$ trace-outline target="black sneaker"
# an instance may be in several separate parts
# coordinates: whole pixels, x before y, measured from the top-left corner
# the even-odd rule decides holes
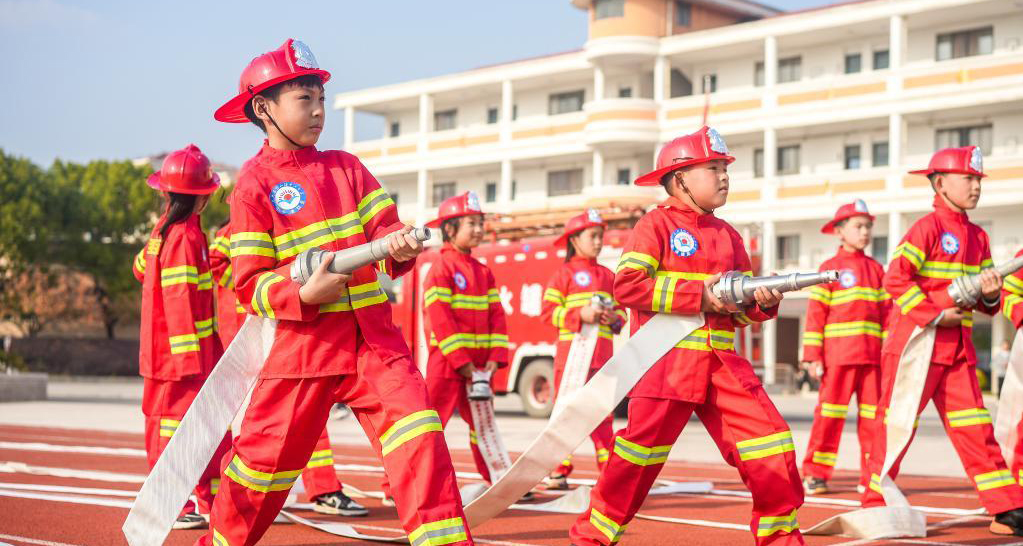
[[[996,514],[989,528],[991,533],[1001,535],[1008,535],[1023,536],[1023,508],[1018,508],[997,514]]]
[[[534,500],[535,496],[532,491],[529,491],[521,497],[520,502],[523,501],[529,502]]]
[[[569,484],[566,476],[559,474],[555,474],[545,478],[544,483],[547,490],[569,490]]]
[[[828,486],[825,480],[813,477],[807,477],[803,482],[805,494],[811,495],[824,494],[829,492]]]
[[[193,529],[205,528],[207,525],[206,518],[195,512],[189,512],[178,517],[172,528],[176,530]]]
[[[363,506],[350,498],[340,491],[321,495],[315,498],[314,503],[313,510],[319,513],[355,517],[359,517],[368,515],[369,511]]]

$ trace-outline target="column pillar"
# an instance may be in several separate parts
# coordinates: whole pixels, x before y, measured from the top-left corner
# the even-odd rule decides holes
[[[426,210],[430,204],[429,172],[424,169],[419,169],[417,173],[417,191],[416,224],[420,226],[424,225],[428,220]]]
[[[428,94],[420,94],[419,101],[419,131],[418,148],[421,153],[427,150],[429,134],[433,131],[433,123],[434,111],[432,97]]]
[[[605,75],[601,65],[594,65],[594,100],[599,101],[605,99]]]
[[[602,152],[599,148],[594,148],[592,156],[592,186],[594,190],[599,191],[603,184],[604,168],[604,160]]]
[[[771,320],[762,323],[762,353],[764,369],[764,385],[773,385],[776,381],[777,351],[777,320]],[[770,275],[776,268],[776,242],[775,225],[774,220],[764,220],[762,228],[761,263],[761,275]]]
[[[502,142],[509,142],[511,139],[511,131],[512,115],[514,108],[513,84],[511,80],[503,80],[501,88],[502,96],[501,100],[500,121],[500,138]]]
[[[511,207],[512,200],[513,165],[511,159],[503,159],[501,162],[501,169],[499,187],[499,201],[502,208],[506,211]]]
[[[775,36],[767,36],[764,42],[764,84],[765,94],[764,99],[765,105],[775,106],[777,102],[777,98],[774,92],[774,88],[777,81],[778,59],[777,40]]]

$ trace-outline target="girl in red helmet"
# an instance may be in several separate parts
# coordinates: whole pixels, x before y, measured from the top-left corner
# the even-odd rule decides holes
[[[555,393],[559,393],[572,341],[586,323],[598,324],[598,339],[591,360],[588,364],[587,379],[599,370],[613,353],[613,335],[619,333],[627,319],[627,312],[611,298],[614,273],[596,261],[603,246],[603,237],[606,226],[597,210],[592,209],[568,220],[564,232],[554,243],[566,246],[565,264],[557,270],[548,283],[544,295],[542,320],[554,326],[558,332],[557,351],[554,366]],[[613,435],[611,415],[591,433],[598,466],[602,470],[609,456]],[[546,479],[547,489],[568,489],[568,476],[573,470],[570,456]],[[592,304],[593,297],[598,297],[610,305],[597,306]]]
[[[206,242],[199,216],[219,184],[219,179],[212,171],[208,160],[197,147],[192,145],[167,155],[162,169],[149,177],[148,185],[165,193],[166,207],[143,250],[136,257],[133,268],[135,275],[143,284],[140,342],[140,372],[144,379],[143,407],[147,458],[152,468],[221,354],[221,345],[215,333],[213,287]],[[205,526],[205,520],[198,512],[208,514],[218,487],[219,460],[229,447],[229,436],[225,436],[217,453],[207,467],[195,491],[199,509],[189,500],[173,528],[180,530]]]

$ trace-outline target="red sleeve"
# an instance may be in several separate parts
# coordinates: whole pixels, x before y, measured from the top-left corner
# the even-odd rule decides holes
[[[402,228],[394,201],[364,165],[354,156],[349,156],[346,172],[353,184],[358,201],[357,210],[368,241],[376,240]],[[415,258],[402,262],[396,262],[390,256],[375,265],[377,270],[393,278],[397,278],[411,270],[415,263]]]
[[[937,304],[913,281],[913,277],[927,259],[926,249],[933,248],[934,237],[921,221],[912,226],[896,250],[884,278],[884,288],[898,306],[902,315],[908,316],[913,322],[922,327],[927,327],[944,309]]]
[[[161,294],[171,355],[168,363],[178,370],[199,372],[202,367],[199,338],[213,334],[213,309],[201,309],[199,301],[199,290],[212,288],[201,251],[178,230],[177,234],[164,241],[159,252]]]
[[[690,315],[699,314],[704,284],[699,280],[686,280],[666,272],[658,273],[661,257],[661,249],[665,246],[654,229],[650,214],[656,214],[656,209],[645,216],[637,223],[629,240],[626,244],[615,275],[613,292],[616,299],[626,307],[657,312]]]
[[[458,331],[452,307],[453,285],[452,279],[446,270],[445,264],[439,260],[430,269],[424,284],[424,306],[426,311],[428,332],[438,344],[441,352],[455,370],[473,362],[465,345],[459,342],[459,335],[465,333]]]
[[[215,283],[222,287],[233,290],[233,286],[232,270],[230,258],[230,244],[229,231],[222,229],[217,232],[212,243],[209,248],[209,253],[210,269]]]
[[[1023,270],[1005,276],[1002,292],[1002,311],[1006,318],[1008,318],[1017,329],[1023,327]],[[1023,255],[1022,249],[1016,256]]]
[[[809,294],[803,338],[803,361],[812,362],[823,360],[823,335],[830,307],[831,293],[830,284],[822,284],[809,287]],[[818,271],[826,271],[828,262],[824,262]]]
[[[556,328],[569,330],[573,332],[579,332],[582,325],[579,314],[580,307],[568,308],[566,304],[566,293],[568,289],[568,271],[566,267],[560,267],[549,281],[544,294],[541,319],[544,323],[552,325]]]
[[[236,189],[233,195],[231,210],[231,263],[237,298],[247,312],[263,317],[296,321],[311,321],[317,317],[319,306],[303,303],[299,296],[300,285],[290,279],[290,265],[278,265],[271,235],[273,225],[272,216],[266,205],[266,199],[260,200]]]
[[[881,310],[882,339],[887,339],[889,332],[889,328],[891,325],[891,313],[893,305],[893,298],[888,292],[882,289],[883,299],[880,304]],[[881,276],[883,280],[885,273],[884,268],[879,264],[877,266],[880,270]]]
[[[146,262],[145,255],[146,247],[143,247],[135,256],[133,260],[132,271],[134,276],[138,282],[143,283],[146,266]]]
[[[487,269],[488,290],[487,294],[488,304],[489,344],[490,349],[488,361],[495,361],[502,367],[508,363],[508,338],[505,312],[500,298],[500,294],[497,288],[495,279],[491,271]]]
[[[993,267],[993,263],[991,255],[989,239],[986,233],[979,228],[977,228],[981,245],[982,258],[980,266],[981,270]],[[979,298],[973,308],[976,311],[989,315],[994,315],[999,312],[1001,305],[1001,294],[999,294],[998,300],[991,306],[986,303],[983,295]]]
[[[731,315],[733,325],[739,327],[743,327],[756,322],[763,322],[777,317],[779,305],[766,309],[762,308],[759,304],[754,303],[753,305]],[[729,232],[733,245],[733,254],[736,263],[734,265],[735,270],[739,271],[748,276],[752,276],[752,267],[751,262],[740,235],[734,229],[730,229]]]

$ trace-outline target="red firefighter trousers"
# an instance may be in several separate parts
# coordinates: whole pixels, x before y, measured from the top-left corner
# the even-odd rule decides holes
[[[343,490],[342,485],[338,478],[334,468],[334,461],[328,433],[325,426],[317,442],[307,465],[301,476],[304,488],[309,501],[313,501],[318,496]]]
[[[751,528],[757,544],[804,544],[796,518],[796,511],[804,499],[794,454],[791,432],[761,386],[741,383],[720,359],[710,367],[710,381],[705,401],[701,404],[656,398],[632,398],[629,407],[629,423],[615,438],[613,452],[592,493],[590,509],[577,520],[570,532],[571,542],[577,545],[614,544],[621,538],[626,526],[640,508],[675,442],[693,412],[699,417],[727,462],[737,468],[743,481],[752,493],[753,501]]]
[[[477,445],[476,430],[473,422],[467,390],[468,380],[461,377],[453,378],[427,374],[426,382],[429,393],[430,399],[434,404],[442,422],[445,427],[457,408],[459,414],[470,430],[470,447],[475,465],[479,473],[487,483],[491,483],[491,477],[482,454]]]
[[[1023,506],[1023,491],[1007,468],[994,437],[990,414],[985,409],[974,366],[960,360],[951,366],[930,364],[917,415],[922,412],[929,401],[933,401],[951,441],[968,475],[974,483],[982,503],[989,513],[995,514]],[[880,475],[886,454],[886,430],[883,418],[878,420],[869,465],[871,481],[862,498],[863,507],[885,505],[880,491]],[[884,372],[882,396],[878,416],[882,417],[890,402],[895,373],[900,356],[886,353],[882,357],[882,368]],[[905,454],[904,449],[898,456],[896,465],[889,474],[893,478],[897,476],[898,466]]]
[[[598,468],[602,472],[607,462],[612,447],[613,429],[613,416],[611,414],[591,432],[590,437],[595,449]],[[563,476],[569,476],[573,469],[572,458],[569,454],[554,472]],[[559,392],[562,377],[564,373],[564,366],[554,368],[554,393]],[[591,378],[599,369],[589,369],[587,379]]]
[[[827,367],[821,381],[818,404],[816,408],[806,455],[803,464],[804,476],[828,480],[832,476],[851,395],[856,394],[858,413],[857,431],[860,448],[860,484],[865,486],[870,482],[867,461],[874,432],[874,424],[880,388],[880,368],[876,365],[834,365]]]

